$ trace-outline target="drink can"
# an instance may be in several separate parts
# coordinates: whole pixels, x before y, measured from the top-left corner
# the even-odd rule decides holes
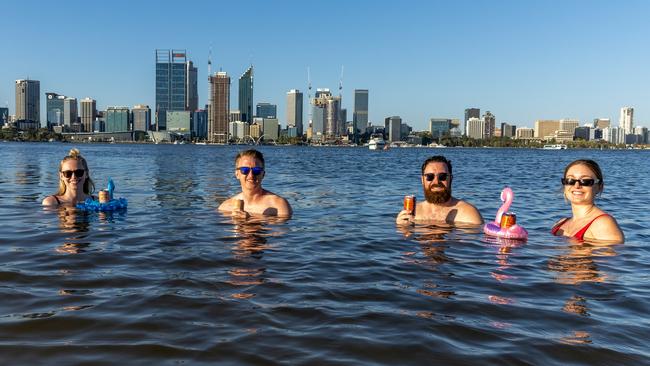
[[[243,211],[244,207],[244,200],[239,199],[235,201],[235,210]]]
[[[107,203],[110,201],[109,192],[108,190],[101,190],[98,192],[99,198],[99,202],[102,203]]]
[[[516,215],[513,213],[507,212],[509,213],[504,213],[501,218],[500,227],[503,228],[508,228],[516,224]]]
[[[404,197],[404,210],[406,210],[414,214],[416,203],[416,199],[414,195],[408,195]]]

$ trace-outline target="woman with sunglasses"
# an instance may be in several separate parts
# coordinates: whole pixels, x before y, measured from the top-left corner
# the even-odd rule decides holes
[[[59,188],[56,194],[48,196],[42,201],[42,205],[50,206],[65,205],[75,205],[79,202],[83,202],[89,197],[94,198],[91,195],[94,190],[94,184],[90,177],[90,173],[86,161],[81,155],[78,149],[71,149],[68,155],[60,162],[59,173]]]
[[[562,219],[555,224],[551,231],[553,235],[561,235],[574,238],[581,241],[585,240],[592,240],[621,243],[624,241],[624,236],[615,219],[596,206],[594,202],[597,195],[603,192],[604,184],[602,171],[594,160],[582,159],[571,162],[565,169],[562,180],[564,197],[571,203],[572,217]]]

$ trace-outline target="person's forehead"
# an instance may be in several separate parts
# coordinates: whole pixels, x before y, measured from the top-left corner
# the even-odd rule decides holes
[[[262,166],[261,161],[254,157],[250,156],[244,156],[240,158],[239,157],[238,163],[237,161],[238,166]]]
[[[587,166],[582,164],[578,164],[573,166],[569,168],[567,172],[567,176],[571,175],[574,176],[595,176],[594,172]]]
[[[425,173],[432,172],[448,172],[447,166],[445,163],[441,162],[431,162],[426,165],[425,169]]]
[[[75,159],[70,159],[63,162],[62,166],[64,169],[64,171],[66,167],[69,168],[73,168],[82,167],[82,166],[81,162]]]

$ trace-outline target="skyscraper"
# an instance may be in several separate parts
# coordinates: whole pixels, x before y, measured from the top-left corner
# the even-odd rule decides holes
[[[129,126],[130,118],[130,113],[128,107],[116,106],[112,106],[107,108],[106,112],[105,121],[105,132],[125,132],[130,130]]]
[[[316,92],[315,96],[312,100],[313,110],[312,116],[313,122],[313,132],[315,136],[319,136],[319,132],[326,139],[333,139],[340,135],[341,127],[341,120],[340,106],[341,96],[333,96],[328,88],[318,88]]]
[[[96,100],[89,98],[85,98],[80,101],[81,113],[81,123],[84,132],[93,132],[93,127],[92,125],[94,121],[97,114],[96,107]]]
[[[463,124],[466,128],[467,123],[470,118],[480,118],[480,109],[478,108],[466,108],[464,114],[464,120]]]
[[[397,116],[393,116],[385,118],[385,130],[388,135],[386,139],[390,142],[396,142],[401,140],[401,127],[402,121],[401,117]]]
[[[353,122],[354,133],[356,137],[358,133],[361,134],[365,133],[368,126],[368,104],[369,98],[368,89],[354,89],[354,99]]]
[[[468,137],[476,139],[483,139],[485,136],[485,119],[481,119],[477,117],[470,117],[467,121],[465,130]]]
[[[188,77],[188,73],[193,74],[196,79],[196,70],[191,63],[187,63],[186,50],[167,50],[155,49],[156,61],[156,122],[158,130],[166,130],[166,111],[182,111],[189,107],[190,99],[188,95],[193,96],[197,96],[196,83],[194,80],[193,90],[188,93],[188,87],[192,84],[187,82],[192,76]],[[195,98],[198,104],[198,97],[192,98],[191,102],[194,103]]]
[[[46,126],[50,129],[54,126],[63,125],[64,107],[64,102],[65,96],[54,93],[46,93]]]
[[[552,135],[555,131],[559,130],[560,124],[560,120],[535,120],[534,135],[535,138],[544,139],[548,136]]]
[[[186,101],[185,110],[188,111],[193,112],[197,110],[199,105],[198,94],[198,90],[197,77],[198,71],[196,67],[194,67],[192,61],[186,61],[186,88],[185,86]]]
[[[226,72],[218,72],[214,75],[209,77],[210,89],[210,102],[208,128],[208,140],[212,142],[224,143],[228,143],[228,127],[229,117],[230,95],[230,78]]]
[[[607,127],[610,127],[611,123],[610,119],[608,118],[595,118],[593,121],[593,127],[596,128],[603,129]]]
[[[132,116],[133,130],[136,131],[148,131],[151,127],[151,108],[147,105],[135,105],[131,111]]]
[[[277,106],[273,104],[262,102],[261,103],[257,103],[256,108],[256,112],[255,117],[268,118],[277,118]]]
[[[287,128],[295,127],[297,132],[297,136],[302,136],[303,132],[303,95],[300,91],[296,89],[291,89],[287,94],[287,109],[286,116]]]
[[[15,82],[15,93],[16,121],[21,122],[26,122],[29,127],[37,128],[40,127],[40,82],[36,80],[26,80],[22,79]]]
[[[239,109],[242,114],[242,121],[252,123],[253,115],[253,66],[250,66],[242,75],[239,79]]]
[[[634,111],[633,107],[623,107],[621,109],[619,123],[619,127],[625,131],[625,134],[633,134],[634,126],[633,121],[633,117]]]
[[[433,139],[438,139],[447,134],[449,134],[451,127],[451,119],[443,118],[430,118],[429,123],[429,131]]]
[[[484,113],[483,119],[485,123],[484,127],[485,129],[484,138],[489,138],[494,137],[495,133],[496,123],[496,119],[494,115],[489,111],[486,111],[485,115]]]
[[[73,97],[66,97],[64,100],[64,125],[68,127],[72,127],[73,125],[77,123],[78,111],[78,106],[77,99]]]

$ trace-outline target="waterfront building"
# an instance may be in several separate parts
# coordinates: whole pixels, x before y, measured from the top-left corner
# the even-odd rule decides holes
[[[467,123],[470,118],[479,118],[480,120],[480,109],[478,108],[466,108],[464,112],[464,116],[463,127],[467,128],[466,127]]]
[[[270,140],[277,141],[279,137],[279,124],[278,119],[274,118],[254,118],[254,122],[259,126],[260,130],[260,136],[263,136],[263,140],[268,141]]]
[[[254,139],[258,139],[261,135],[261,126],[255,122],[253,122],[250,126],[249,132],[251,137]]]
[[[623,129],[626,134],[632,134],[634,128],[633,119],[634,109],[631,107],[623,107],[620,112],[619,127]]]
[[[208,115],[207,108],[203,110],[197,110],[192,113],[192,120],[191,130],[193,136],[199,139],[206,139],[207,137]]]
[[[52,129],[54,125],[55,126],[60,126],[64,124],[64,101],[66,97],[64,95],[60,95],[56,93],[46,93],[46,125],[48,129]]]
[[[107,108],[105,115],[105,132],[123,132],[130,131],[130,112],[128,107],[124,106],[112,106]]]
[[[4,107],[0,107],[0,127],[4,126],[4,125],[9,123],[9,109]]]
[[[272,104],[264,102],[257,103],[255,117],[268,118],[277,118],[277,105]]]
[[[187,138],[191,137],[191,111],[167,111],[166,114],[167,127],[167,131],[171,134],[175,134]]]
[[[81,125],[84,132],[93,132],[93,123],[97,114],[96,105],[96,101],[93,99],[88,97],[81,100],[80,103],[81,111],[80,115],[81,119]]]
[[[470,117],[467,121],[465,130],[466,132],[466,136],[470,138],[479,139],[483,139],[485,136],[485,120],[477,117]]]
[[[560,120],[535,120],[534,137],[536,138],[543,139],[545,136],[552,135],[555,131],[560,129]]]
[[[532,128],[522,127],[516,129],[515,134],[515,139],[533,139],[534,137],[534,131],[536,131]]]
[[[253,118],[253,66],[251,65],[241,76],[239,79],[239,109],[242,114],[242,117],[241,121],[251,123]]]
[[[579,139],[587,141],[591,140],[590,139],[592,134],[591,130],[596,130],[592,128],[587,126],[583,126],[581,127],[576,127],[574,131],[574,135],[575,139]]]
[[[634,129],[634,134],[640,136],[641,136],[641,142],[639,143],[646,143],[650,142],[645,138],[647,137],[648,129],[645,127],[640,126],[636,126]]]
[[[340,117],[341,117],[340,110],[340,97],[333,97],[326,100],[325,119],[325,139],[333,139],[341,135],[341,125],[342,123]]]
[[[192,110],[198,108],[198,92],[196,78],[197,70],[190,61],[187,61],[186,50],[182,49],[155,49],[156,63],[156,104],[155,108],[156,114],[156,130],[161,131],[166,130],[166,111],[177,111]]]
[[[192,61],[187,61],[185,71],[186,75],[185,98],[186,96],[185,110],[188,111],[193,112],[197,110],[199,105],[198,92],[198,69],[194,66]]]
[[[433,139],[439,139],[445,135],[449,134],[451,127],[452,120],[447,118],[430,118],[429,123],[429,131]]]
[[[238,110],[230,110],[229,115],[229,122],[240,121],[242,121],[242,117],[243,119],[241,112]]]
[[[387,142],[397,142],[401,140],[402,125],[402,121],[401,117],[397,116],[385,117],[384,129],[387,133]]]
[[[607,127],[610,127],[611,122],[609,118],[595,118],[593,121],[593,127],[603,129]]]
[[[307,128],[306,133],[306,138],[309,142],[310,141],[313,139],[313,128],[311,123],[310,123]]]
[[[229,123],[229,131],[231,139],[237,142],[243,142],[247,140],[250,135],[250,124],[246,122],[240,121],[233,121]]]
[[[559,125],[559,130],[563,130],[568,132],[569,133],[573,136],[574,132],[577,127],[579,127],[579,120],[575,119],[561,119]]]
[[[406,123],[402,122],[400,126],[400,141],[404,140],[407,137],[411,134],[412,130],[413,130],[411,126]]]
[[[360,134],[364,134],[368,126],[369,93],[368,89],[354,89],[354,99],[353,122],[354,135]]]
[[[344,125],[341,121],[340,107],[341,97],[332,95],[329,89],[323,88],[318,88],[314,97],[311,102],[313,109],[312,115],[313,127],[313,133],[317,138],[322,135],[326,139],[332,139],[340,135]]]
[[[228,134],[228,130],[230,98],[230,78],[226,72],[218,72],[214,75],[209,77],[209,82],[211,87],[210,94],[210,103],[208,119],[208,140],[212,142],[223,143],[227,143],[229,139]]]
[[[313,105],[312,114],[312,122],[311,126],[312,132],[312,137],[316,137],[318,140],[323,135],[325,123],[325,105]]]
[[[149,131],[151,128],[151,108],[147,105],[135,105],[131,111],[132,115],[133,131]]]
[[[15,121],[27,128],[40,128],[40,82],[36,80],[23,79],[15,80],[15,106],[16,110],[15,115]]]
[[[511,125],[507,123],[501,123],[501,137],[507,137],[512,138],[515,136],[516,132],[516,127],[515,125]]]
[[[300,91],[296,89],[291,89],[287,94],[286,117],[287,128],[296,128],[295,132],[296,136],[289,136],[292,137],[299,137],[303,135],[303,95]]]
[[[77,99],[73,97],[66,97],[64,100],[64,125],[70,128],[77,123],[78,112],[78,108]]]
[[[607,127],[602,130],[602,140],[615,144],[625,144],[625,130],[620,127]]]
[[[485,130],[484,134],[484,138],[490,138],[495,136],[496,120],[495,116],[489,111],[486,111],[486,112],[483,117],[484,122],[485,122],[484,126]]]
[[[342,105],[340,100],[339,103],[339,107],[340,105],[339,114],[340,114],[339,119],[338,129],[339,131],[339,135],[345,138],[347,138],[348,132],[347,109],[348,108],[342,108]]]

